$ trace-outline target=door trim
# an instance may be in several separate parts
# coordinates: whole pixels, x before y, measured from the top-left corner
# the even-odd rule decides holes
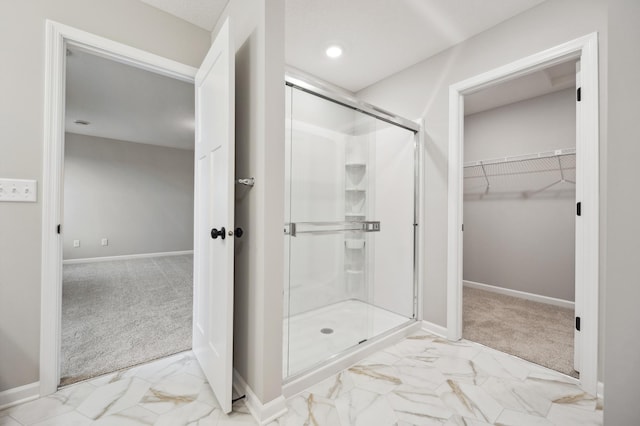
[[[57,233],[57,225],[62,223],[64,154],[65,82],[66,71],[65,66],[66,50],[67,46],[74,46],[105,58],[193,84],[197,69],[187,65],[47,19],[46,24],[44,124],[44,143],[42,189],[42,248],[41,273],[40,364],[40,397],[56,392],[60,377],[62,274],[62,234]]]
[[[581,171],[577,177],[584,184],[576,188],[576,200],[582,202],[583,214],[577,222],[576,234],[582,239],[581,255],[576,257],[576,280],[581,283],[582,297],[579,304],[588,315],[580,312],[582,327],[580,387],[595,396],[597,389],[598,367],[599,247],[599,100],[598,65],[598,33],[587,35],[454,84],[449,89],[448,217],[447,314],[447,337],[451,340],[462,339],[462,259],[463,237],[462,231],[463,217],[463,166],[464,96],[547,67],[572,59],[581,59],[582,97],[581,105],[580,135],[576,143],[582,159]]]

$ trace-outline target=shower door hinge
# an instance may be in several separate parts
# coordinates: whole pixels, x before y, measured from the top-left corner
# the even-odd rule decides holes
[[[577,331],[580,331],[581,329],[581,321],[580,317],[576,317],[575,320],[575,326]]]
[[[462,232],[464,232],[464,224],[462,224],[461,229]]]

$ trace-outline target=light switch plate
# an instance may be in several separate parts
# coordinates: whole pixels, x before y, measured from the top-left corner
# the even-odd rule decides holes
[[[0,179],[0,202],[37,202],[37,180],[13,179]]]

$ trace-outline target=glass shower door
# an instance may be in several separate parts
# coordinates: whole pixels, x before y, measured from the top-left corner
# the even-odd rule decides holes
[[[288,310],[285,329],[288,341],[286,375],[292,375],[347,349],[367,338],[366,321],[352,317],[351,299],[362,297],[366,281],[366,230],[363,223],[366,218],[366,198],[367,180],[364,172],[355,166],[348,168],[355,173],[348,173],[346,164],[365,164],[368,156],[366,140],[356,141],[353,135],[355,123],[373,129],[376,120],[367,116],[359,117],[356,111],[299,90],[289,88],[291,107],[289,156],[288,185],[288,222],[285,227],[288,239],[289,257],[288,268],[289,278],[285,300]]]
[[[413,138],[408,138],[409,131],[400,128],[407,143],[398,143],[396,128],[363,113],[287,85],[287,153],[285,223],[286,269],[284,335],[284,376],[289,377],[304,371],[370,339],[404,323],[414,316],[413,255]],[[391,277],[395,265],[406,269],[408,255],[409,268]],[[393,232],[398,232],[403,241],[393,242]],[[379,241],[390,244],[388,248],[379,246]],[[398,202],[403,205],[392,205],[387,201]],[[399,218],[403,223],[393,223]]]

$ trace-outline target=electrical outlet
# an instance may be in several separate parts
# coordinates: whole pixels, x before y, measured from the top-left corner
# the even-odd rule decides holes
[[[76,248],[80,247],[80,240],[73,240],[73,247]]]
[[[104,246],[108,246],[108,239],[106,238],[102,238],[101,241],[101,245]]]
[[[35,180],[13,179],[0,179],[0,201],[11,202],[37,202],[37,183]]]

